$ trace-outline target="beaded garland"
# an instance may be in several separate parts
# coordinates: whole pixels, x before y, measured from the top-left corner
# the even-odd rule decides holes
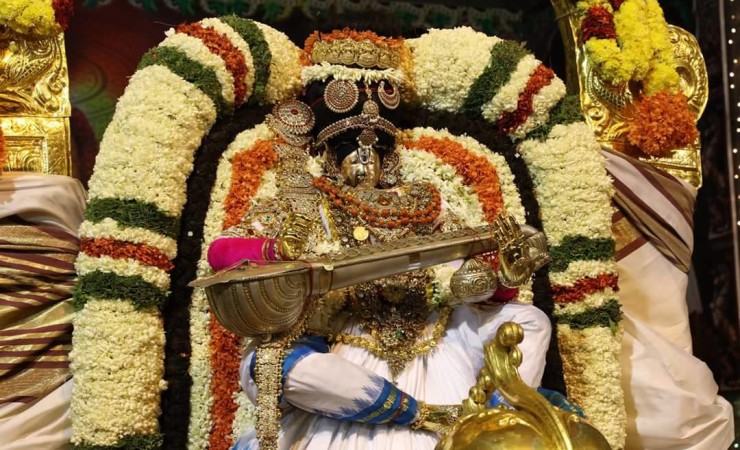
[[[325,177],[314,178],[313,185],[327,196],[331,205],[340,209],[351,216],[360,218],[372,226],[393,229],[399,227],[428,225],[433,223],[441,212],[441,198],[439,192],[430,184],[413,184],[407,195],[402,196],[389,192],[355,189],[349,186],[336,183]]]

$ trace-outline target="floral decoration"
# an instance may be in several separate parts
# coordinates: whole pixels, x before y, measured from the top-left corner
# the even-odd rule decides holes
[[[161,443],[157,425],[163,370],[164,333],[159,310],[169,288],[168,263],[176,256],[180,217],[185,201],[185,183],[191,171],[194,151],[219,115],[227,115],[238,106],[239,86],[244,84],[244,102],[269,103],[291,95],[300,88],[300,52],[281,33],[251,21],[231,17],[202,23],[200,28],[213,30],[222,37],[211,41],[212,34],[170,33],[168,43],[149,51],[122,98],[104,138],[90,189],[90,207],[80,231],[86,249],[77,261],[81,281],[77,293],[80,309],[75,326],[75,395],[73,399],[73,443],[78,447],[112,448],[137,441],[136,448],[157,448]],[[569,394],[616,449],[623,447],[625,424],[619,365],[620,321],[609,198],[612,191],[594,135],[582,120],[577,99],[566,96],[561,82],[517,44],[462,28],[433,31],[408,42],[415,91],[422,108],[481,116],[513,140],[532,177],[543,225],[554,260],[549,273],[556,299],[557,330]],[[502,208],[523,222],[526,215],[506,159],[469,137],[419,127],[407,133],[399,146],[402,180],[432,182],[451,211],[467,226],[487,221],[494,211]],[[244,344],[232,335],[222,333],[212,317],[203,290],[195,289],[190,300],[191,375],[189,448],[225,448],[252,417],[248,403],[236,400],[238,363]],[[267,149],[276,137],[265,124],[240,133],[221,157],[205,222],[197,277],[211,273],[205,257],[210,243],[249,208],[273,200],[277,194],[273,157]],[[222,58],[249,49],[253,63],[228,64]],[[239,165],[246,164],[253,175],[232,177]],[[306,169],[316,173],[322,162],[313,158]],[[439,288],[431,296],[441,303],[447,294]],[[439,268],[434,274],[442,279],[452,274]],[[233,45],[213,45],[225,36]],[[331,251],[332,243],[325,242],[318,251]],[[194,43],[207,35],[211,45]],[[107,364],[131,371],[109,371]],[[532,298],[524,289],[519,299]],[[129,343],[107,347],[109,341]],[[105,353],[105,362],[95,363]]]
[[[625,416],[619,361],[619,322],[621,318],[617,296],[616,265],[614,259],[614,242],[611,235],[611,183],[606,174],[598,143],[592,131],[584,122],[578,98],[565,95],[565,85],[518,43],[480,36],[468,29],[450,30],[433,30],[419,38],[407,41],[411,47],[418,95],[424,108],[462,113],[486,119],[517,144],[517,150],[530,172],[544,230],[553,259],[549,270],[550,284],[555,294],[555,318],[569,397],[582,406],[588,418],[607,438],[614,448],[624,447]],[[585,344],[581,336],[585,333],[597,335],[605,341],[599,346]],[[474,63],[457,55],[477,54]],[[457,65],[466,65],[471,72],[458,73]],[[467,48],[455,51],[457,42],[464,42]],[[591,372],[598,372],[600,377],[592,377]],[[626,7],[630,0],[626,0],[621,6]],[[589,6],[598,2],[589,0]]]
[[[675,149],[690,145],[698,135],[695,115],[689,111],[687,99],[680,91],[680,78],[677,71],[668,29],[662,10],[657,0],[581,0],[576,4],[581,16],[581,40],[588,56],[598,74],[608,82],[618,85],[634,82],[642,83],[643,95],[636,99],[637,115],[629,124],[628,140],[633,145],[650,156],[667,156]]]
[[[84,244],[77,265],[79,280],[75,292],[75,304],[79,312],[75,320],[73,369],[76,382],[72,404],[73,448],[160,448],[162,440],[158,430],[160,391],[164,389],[164,331],[160,310],[166,301],[170,285],[169,276],[177,250],[180,216],[186,200],[186,182],[193,166],[194,153],[219,115],[227,115],[257,92],[256,83],[263,83],[259,102],[274,101],[291,94],[299,85],[298,50],[284,35],[254,22],[225,16],[170,31],[163,44],[147,52],[120,100],[112,121],[105,134],[90,185],[88,210],[79,231]],[[196,308],[191,318],[194,342],[199,342],[199,325],[204,319]],[[193,391],[202,386],[195,357]],[[196,291],[192,305],[202,308],[205,301]],[[252,44],[260,55],[251,55]],[[190,412],[197,419],[197,405]],[[209,411],[211,402],[202,402]],[[210,320],[205,308],[205,323]],[[194,356],[200,350],[194,345]]]
[[[628,141],[651,156],[664,156],[667,149],[674,149],[683,147],[699,138],[699,133],[695,125],[696,117],[687,109],[687,98],[683,93],[672,94],[667,91],[661,91],[653,95],[645,98],[637,102],[635,119],[629,123]]]
[[[6,27],[16,33],[34,38],[49,38],[65,31],[73,14],[74,8],[72,0],[4,0],[0,4],[0,26]]]

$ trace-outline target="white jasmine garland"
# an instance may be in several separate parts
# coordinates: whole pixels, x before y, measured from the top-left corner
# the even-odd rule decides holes
[[[135,310],[130,302],[123,300],[90,300],[84,309],[76,313],[74,320],[73,350],[70,354],[71,364],[75,379],[71,408],[73,432],[72,443],[86,443],[98,445],[115,445],[124,435],[151,435],[158,432],[158,424],[160,392],[165,386],[162,381],[164,373],[164,330],[159,312],[155,308]]]
[[[145,68],[135,73],[118,104],[112,120],[101,142],[101,151],[97,158],[95,170],[89,182],[89,200],[104,198],[132,199],[152,203],[172,217],[178,217],[184,205],[186,192],[183,187],[192,169],[194,153],[216,117],[215,107],[209,98],[198,89],[164,67],[155,65]]]
[[[211,394],[212,369],[210,363],[210,335],[209,326],[211,318],[209,304],[203,289],[195,288],[191,297],[190,316],[191,354],[189,372],[193,381],[191,389],[191,406],[188,442],[190,450],[207,449],[209,444],[209,435],[212,425],[211,408],[213,401]],[[231,185],[232,167],[232,157],[242,151],[247,151],[260,140],[272,140],[275,136],[267,125],[262,124],[240,133],[228,147],[221,157],[217,171],[216,180],[211,192],[210,202],[204,225],[204,237],[201,249],[201,258],[198,263],[197,278],[209,275],[212,271],[207,261],[208,246],[221,234],[225,215],[224,205]],[[268,171],[263,177],[254,198],[268,199],[277,193],[274,174]],[[238,416],[251,414],[247,411],[237,411]]]
[[[616,336],[610,328],[597,326],[580,330],[572,329],[567,325],[562,324],[557,326],[559,347],[564,355],[563,360],[565,377],[568,388],[568,396],[586,412],[589,423],[602,432],[613,448],[623,448],[626,431],[624,417],[616,413],[614,405],[624,405],[624,396],[621,385],[621,370],[618,358],[621,346],[622,327],[618,325]],[[574,351],[578,351],[577,355],[569,354]]]
[[[532,112],[528,117],[523,124],[518,127],[511,135],[514,139],[522,139],[531,131],[545,124],[548,120],[550,111],[566,94],[566,88],[564,82],[556,77],[551,80],[550,84],[546,85],[536,94],[532,97]]]
[[[106,218],[101,221],[96,223],[85,221],[81,224],[79,231],[80,238],[99,238],[112,239],[139,244],[146,244],[154,247],[161,251],[168,259],[173,260],[177,252],[177,244],[176,240],[143,228],[133,227],[128,227],[120,224],[115,220],[110,218]]]
[[[482,106],[481,111],[483,117],[487,120],[493,123],[497,122],[504,112],[512,112],[517,109],[519,96],[524,90],[532,74],[541,64],[533,55],[525,55],[518,63],[516,68],[510,75],[509,79],[496,93],[493,98]]]
[[[300,56],[301,50],[291,42],[289,38],[283,33],[278,31],[273,28],[258,22],[254,22],[257,27],[262,31],[264,37],[268,44],[271,53],[270,70],[270,75],[266,87],[266,97],[268,103],[276,103],[290,97],[299,91],[301,85],[300,81],[301,69]]]
[[[227,24],[216,18],[207,18],[198,22],[205,28],[211,28],[228,39],[239,51],[243,55],[247,69],[243,83],[246,90],[246,94],[244,98],[243,103],[247,102],[252,95],[255,77],[255,68],[252,54],[248,44],[236,31]]]
[[[95,271],[100,271],[106,273],[112,273],[121,276],[139,276],[145,281],[154,285],[165,292],[170,288],[170,275],[165,271],[156,267],[144,264],[134,259],[128,258],[115,259],[109,256],[105,256],[95,257],[80,253],[75,262],[76,271],[78,276],[83,276]]]
[[[236,411],[232,427],[232,439],[235,441],[242,435],[246,433],[256,422],[256,410],[247,396],[240,390],[233,393],[233,398],[237,406],[237,411]]]
[[[211,52],[203,41],[196,37],[181,33],[178,33],[172,28],[165,33],[167,37],[159,44],[159,47],[173,47],[183,52],[191,59],[214,71],[221,87],[221,94],[229,105],[234,105],[235,99],[234,80],[233,75],[229,71],[224,60],[218,55]]]
[[[325,81],[330,78],[339,80],[364,81],[368,83],[379,82],[384,80],[393,82],[400,88],[405,82],[404,75],[401,70],[391,68],[380,70],[375,69],[353,68],[340,65],[331,64],[326,62],[322,62],[314,65],[303,67],[301,74],[302,85],[305,86],[315,81]]]
[[[467,222],[468,226],[480,226],[486,223],[483,216],[482,207],[477,197],[470,187],[465,185],[461,176],[456,173],[455,169],[432,154],[423,150],[402,148],[398,149],[400,160],[400,173],[402,180],[408,183],[421,182],[431,183],[440,193],[453,215]]]
[[[456,112],[460,110],[474,81],[480,76],[490,60],[491,50],[501,39],[488,36],[469,27],[459,27],[445,30],[432,29],[421,37],[405,41],[411,50],[413,62],[413,79],[418,97],[422,104],[429,109]]]
[[[617,274],[616,262],[613,260],[606,261],[590,260],[581,260],[571,262],[564,272],[550,272],[550,280],[553,285],[566,286],[572,286],[580,279],[588,277],[594,278],[603,273],[612,274]]]
[[[593,239],[598,238],[611,238],[611,224],[612,210],[609,200],[612,190],[610,179],[606,175],[599,145],[591,129],[583,122],[566,125],[558,125],[554,127],[546,141],[526,140],[519,147],[519,152],[529,167],[536,189],[537,198],[540,205],[544,230],[551,246],[558,246],[566,235],[578,235]]]

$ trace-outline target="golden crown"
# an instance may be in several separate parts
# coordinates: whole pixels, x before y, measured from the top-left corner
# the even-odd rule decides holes
[[[346,29],[344,30],[337,30],[329,34],[322,34],[316,33],[307,40],[306,50],[310,58],[310,62],[315,64],[325,62],[332,64],[348,65],[357,65],[363,68],[378,68],[382,69],[397,68],[401,65],[401,50],[403,46],[403,39],[383,38],[378,36],[374,33],[366,31],[360,32]]]

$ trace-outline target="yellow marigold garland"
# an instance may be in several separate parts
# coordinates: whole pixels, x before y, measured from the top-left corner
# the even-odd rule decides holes
[[[0,26],[8,28],[15,33],[36,38],[46,38],[54,36],[61,32],[65,31],[73,12],[72,0],[1,0],[0,5]]]
[[[680,78],[677,71],[668,29],[661,7],[656,0],[583,0],[578,2],[578,10],[583,18],[581,24],[581,37],[584,47],[596,70],[603,79],[614,84],[623,84],[631,81],[642,83],[644,96],[635,102],[639,116],[628,124],[628,141],[646,154],[657,157],[668,156],[672,150],[690,145],[698,136],[695,123],[696,119],[689,109],[686,97],[680,91]]]

